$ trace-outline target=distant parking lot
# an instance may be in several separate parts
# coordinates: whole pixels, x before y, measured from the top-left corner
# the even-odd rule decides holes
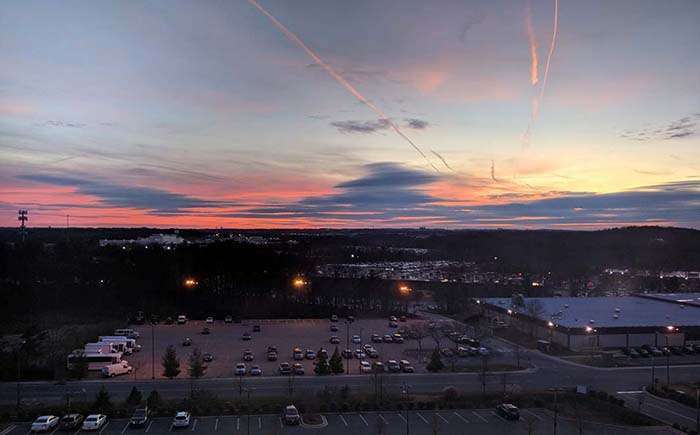
[[[123,435],[185,433],[196,435],[237,434],[269,435],[278,434],[305,434],[318,433],[334,435],[365,433],[378,433],[378,427],[382,426],[385,434],[405,434],[407,418],[411,434],[426,435],[436,433],[443,435],[461,435],[465,433],[492,434],[526,434],[531,427],[533,434],[552,434],[553,418],[552,412],[541,409],[531,409],[521,410],[522,417],[521,421],[507,421],[490,409],[466,410],[412,411],[408,413],[391,411],[382,412],[322,414],[327,424],[322,429],[302,426],[285,426],[278,415],[237,415],[194,417],[189,427],[175,430],[171,425],[172,419],[163,417],[151,419],[145,426],[136,428],[129,426],[127,419],[110,420],[97,435]],[[617,426],[608,426],[587,422],[583,422],[586,433],[609,434],[631,434],[640,429]],[[14,423],[0,427],[0,435],[29,435],[30,423]],[[579,427],[572,421],[560,418],[558,422],[558,434],[579,434]],[[661,427],[656,430],[645,428],[644,432],[649,435],[671,433]],[[71,435],[80,435],[83,431],[77,431]]]
[[[303,350],[310,349],[316,352],[324,347],[331,356],[336,346],[341,351],[345,349],[347,336],[351,339],[349,348],[354,351],[366,343],[373,344],[380,356],[375,359],[367,357],[366,361],[408,360],[417,372],[426,372],[425,364],[435,343],[429,336],[423,339],[423,362],[418,361],[417,343],[407,338],[403,343],[371,343],[371,334],[392,334],[414,323],[423,321],[410,319],[405,322],[398,322],[398,328],[391,328],[387,319],[358,319],[348,325],[341,319],[338,323],[325,319],[264,319],[239,323],[227,323],[216,319],[212,325],[200,320],[189,321],[185,324],[160,324],[153,327],[146,325],[135,326],[141,336],[138,342],[142,347],[141,351],[125,357],[135,372],[129,376],[138,379],[149,379],[153,373],[151,361],[155,356],[155,377],[162,377],[161,359],[168,344],[176,347],[181,362],[182,376],[186,376],[188,357],[194,348],[199,348],[202,353],[212,353],[214,360],[207,365],[206,377],[235,377],[235,364],[243,362],[243,352],[249,349],[254,355],[253,361],[245,361],[248,371],[252,365],[259,365],[263,376],[278,375],[279,362],[302,363],[306,375],[314,375],[314,361],[307,359],[296,361],[292,357],[292,349],[297,347]],[[279,353],[278,360],[273,362],[266,359],[267,346],[277,346]],[[360,373],[359,359],[349,359],[351,375]],[[459,358],[461,364],[480,365],[478,357]],[[155,351],[152,355],[151,334],[152,330],[155,338]],[[331,336],[337,336],[340,342],[332,345],[329,341]],[[353,335],[359,335],[361,343],[352,343]],[[252,338],[248,342],[242,339],[244,333],[249,333]],[[183,346],[183,341],[189,337],[192,342],[191,346]],[[506,349],[493,348],[494,357]],[[204,326],[209,328],[210,334],[202,334]],[[330,332],[331,325],[336,325],[338,332]],[[254,332],[254,325],[259,325],[260,331]],[[443,340],[443,346],[449,346],[448,340]]]

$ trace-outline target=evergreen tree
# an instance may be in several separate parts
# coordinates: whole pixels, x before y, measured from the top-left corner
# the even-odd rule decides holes
[[[439,349],[435,348],[432,353],[428,365],[426,366],[427,370],[432,372],[436,372],[444,368],[444,365],[441,359]]]
[[[317,375],[327,375],[331,373],[330,367],[328,363],[327,358],[324,354],[319,351],[318,356],[318,361],[314,370]]]
[[[166,349],[164,356],[162,358],[162,365],[164,369],[163,374],[166,378],[172,379],[180,374],[180,362],[177,356],[176,351],[174,346],[170,345]]]
[[[70,374],[73,378],[78,379],[82,379],[86,377],[88,373],[89,365],[85,355],[84,351],[81,350],[73,360],[71,365]]]
[[[98,392],[93,406],[94,409],[101,413],[107,413],[111,410],[113,406],[111,402],[111,399],[109,394],[103,385]]]
[[[189,358],[189,370],[188,368],[190,378],[198,379],[204,375],[206,369],[204,365],[201,351],[197,348],[195,348]]]
[[[330,359],[329,364],[330,372],[334,374],[343,374],[344,370],[343,362],[341,357],[337,345]]]
[[[152,390],[149,395],[146,401],[147,402],[147,406],[151,409],[157,409],[162,403],[162,401],[159,394],[156,390]]]
[[[131,390],[129,395],[126,400],[126,404],[130,407],[136,407],[141,404],[142,400],[142,394],[136,387],[132,387],[132,390]]]

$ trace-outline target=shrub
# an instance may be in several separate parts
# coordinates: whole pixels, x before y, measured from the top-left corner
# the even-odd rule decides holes
[[[444,401],[451,402],[456,401],[459,397],[459,393],[457,389],[453,386],[448,386],[442,389],[442,397]]]

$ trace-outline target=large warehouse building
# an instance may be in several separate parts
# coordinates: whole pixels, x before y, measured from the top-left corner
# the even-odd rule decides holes
[[[512,325],[540,339],[549,341],[573,350],[636,347],[644,345],[657,346],[679,346],[688,343],[700,343],[700,293],[677,293],[673,294],[645,294],[617,297],[593,297],[587,298],[565,297],[541,298],[486,298],[478,301],[484,308],[484,312],[494,323]]]

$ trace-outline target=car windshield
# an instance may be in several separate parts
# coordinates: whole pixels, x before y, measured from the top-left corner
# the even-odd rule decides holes
[[[39,423],[44,423],[48,421],[48,417],[40,417],[38,418],[37,418],[36,422]]]
[[[88,417],[86,420],[86,421],[91,422],[93,422],[97,420],[97,418],[95,417]]]

